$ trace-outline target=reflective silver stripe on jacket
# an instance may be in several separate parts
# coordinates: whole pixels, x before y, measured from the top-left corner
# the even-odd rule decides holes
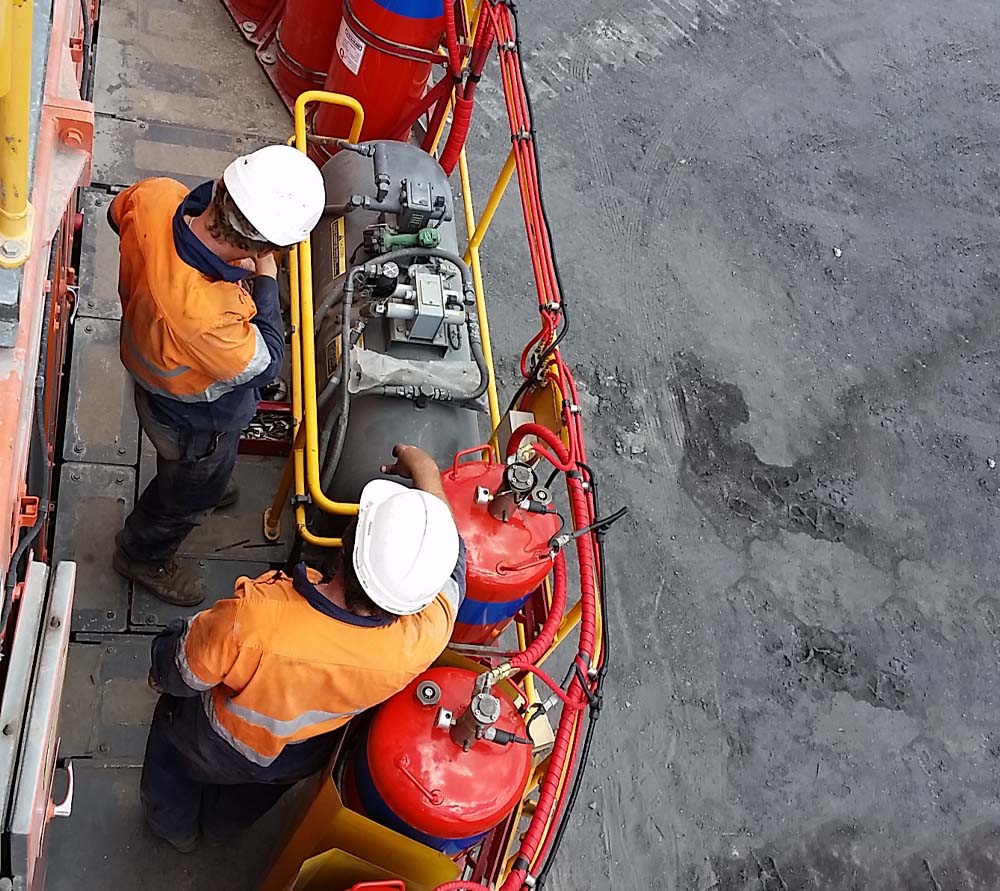
[[[445,597],[452,606],[456,615],[461,603],[461,596],[458,584],[453,578],[449,578],[445,583],[440,594]]]
[[[291,720],[283,721],[234,704],[229,698],[222,701],[224,708],[238,718],[266,730],[278,737],[287,737],[305,728],[333,720],[354,717],[366,709],[361,709],[346,713],[336,713],[317,710],[308,711]],[[265,756],[237,738],[219,721],[215,700],[209,691],[203,694],[203,706],[213,730],[243,756],[259,766],[268,767],[278,756]]]
[[[254,324],[253,329],[255,336],[255,352],[245,369],[234,377],[214,382],[201,392],[193,394],[178,394],[150,383],[133,375],[134,380],[148,392],[167,397],[181,402],[196,403],[212,402],[236,388],[250,381],[265,371],[271,363],[271,356],[260,330]],[[168,379],[193,370],[185,365],[167,372],[150,363],[137,348],[123,318],[122,323],[122,335],[126,340],[131,355],[153,376]]]
[[[214,699],[211,692],[204,692],[202,696],[203,707],[212,729],[246,759],[262,767],[269,767],[278,756],[265,756],[246,744],[235,738],[219,721],[216,713]]]
[[[175,664],[179,674],[184,683],[193,690],[201,692],[209,690],[215,685],[203,682],[193,671],[186,657],[186,645],[192,620],[186,620],[185,629],[178,641],[175,653]]]
[[[121,320],[121,334],[125,341],[129,351],[150,374],[167,379],[176,377],[191,370],[188,366],[182,366],[169,370],[165,370],[151,363],[140,350],[135,342],[130,323],[124,315]]]
[[[228,699],[224,703],[225,708],[235,716],[248,723],[264,729],[278,737],[289,737],[307,728],[334,720],[350,718],[359,714],[366,709],[359,709],[343,713],[330,712],[322,710],[311,710],[304,712],[292,719],[282,720],[255,711],[237,704]]]

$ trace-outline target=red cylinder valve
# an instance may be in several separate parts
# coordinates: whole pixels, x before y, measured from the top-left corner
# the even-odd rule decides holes
[[[525,465],[505,465],[488,461],[456,462],[451,469],[442,474],[442,482],[452,508],[458,528],[467,546],[467,594],[459,611],[452,641],[479,644],[489,643],[503,631],[552,569],[549,541],[559,532],[559,519],[554,513],[536,513],[518,507],[538,493],[533,471]]]

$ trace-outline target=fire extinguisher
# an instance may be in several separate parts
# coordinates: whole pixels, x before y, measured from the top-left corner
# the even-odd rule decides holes
[[[342,16],[324,90],[351,96],[359,101],[365,112],[361,140],[390,139],[405,141],[409,135],[410,124],[408,111],[416,107],[422,98],[434,64],[442,61],[436,51],[444,35],[444,0],[343,0]],[[319,135],[346,137],[353,119],[350,110],[330,105],[321,105],[316,115],[315,130]]]

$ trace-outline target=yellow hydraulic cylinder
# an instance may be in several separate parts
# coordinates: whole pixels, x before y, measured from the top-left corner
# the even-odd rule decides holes
[[[29,119],[32,35],[33,0],[0,0],[0,113],[0,268],[16,268],[27,260],[30,248],[33,212],[29,200],[28,164],[29,156]]]

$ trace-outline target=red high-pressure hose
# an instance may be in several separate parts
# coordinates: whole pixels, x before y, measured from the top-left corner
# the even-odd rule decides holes
[[[542,629],[527,649],[509,660],[516,669],[539,675],[564,701],[552,751],[532,819],[520,843],[513,868],[499,891],[517,891],[523,887],[529,872],[545,860],[554,841],[554,830],[566,805],[555,798],[566,780],[579,768],[585,708],[591,701],[594,681],[591,675],[597,636],[598,580],[602,571],[593,531],[588,530],[595,520],[595,502],[581,475],[579,463],[587,461],[576,385],[557,348],[548,359],[556,370],[555,378],[564,406],[564,419],[568,445],[549,429],[537,424],[523,425],[513,433],[507,449],[508,456],[515,453],[526,436],[534,436],[543,445],[534,446],[535,453],[566,474],[573,530],[578,533],[576,548],[580,574],[581,616],[577,675],[564,692],[534,662],[549,649],[565,611],[568,584],[565,557],[560,552],[553,566],[553,601]],[[508,7],[484,3],[479,33],[470,57],[470,80],[456,94],[455,118],[442,157],[442,167],[450,173],[467,135],[475,86],[494,36],[499,43],[500,70],[510,125],[521,201],[540,310],[541,328],[527,344],[521,358],[522,375],[528,377],[530,352],[548,350],[558,333],[562,297],[542,205],[531,119]],[[484,884],[457,880],[440,886],[435,891],[490,891]],[[440,125],[446,100],[439,100],[434,119]],[[450,57],[457,45],[449,30],[447,37]]]
[[[475,91],[494,39],[493,17],[487,16],[482,21],[471,53],[469,71],[464,87],[457,87],[451,128],[444,148],[438,160],[447,175],[452,173],[467,139],[471,124]]]
[[[567,601],[568,580],[565,556],[561,551],[556,556],[553,568],[553,578],[552,601],[543,626],[533,642],[522,652],[509,661],[519,669],[532,664],[550,648],[564,615]]]

